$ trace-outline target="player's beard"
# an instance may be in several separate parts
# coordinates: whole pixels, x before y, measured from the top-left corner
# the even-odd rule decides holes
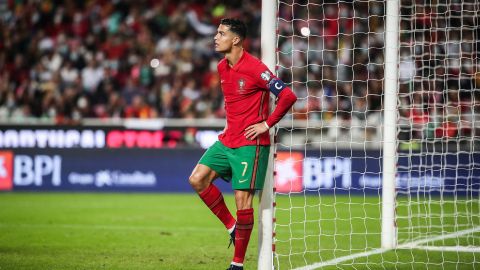
[[[219,53],[226,54],[230,52],[232,48],[231,45],[229,48],[228,44],[223,44],[223,47],[222,44],[218,43],[217,44],[216,48],[215,46],[215,51]]]

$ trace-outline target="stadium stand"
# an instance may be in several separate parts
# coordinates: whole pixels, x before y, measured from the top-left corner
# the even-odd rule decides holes
[[[94,1],[3,1],[0,8],[0,120],[20,122],[26,118],[52,119],[59,124],[75,124],[86,118],[224,118],[223,100],[215,67],[220,56],[213,51],[212,38],[221,17],[240,17],[248,23],[250,32],[246,48],[258,56],[260,49],[259,27],[261,19],[259,1],[197,1],[113,1],[98,0]],[[379,138],[382,105],[384,48],[383,39],[383,6],[375,3],[357,7],[354,12],[351,4],[342,2],[337,5],[313,5],[311,13],[319,17],[309,21],[309,26],[315,34],[306,39],[279,39],[279,50],[290,54],[279,54],[280,76],[289,83],[300,98],[295,107],[294,118],[326,121],[331,139],[347,129],[355,135],[355,126],[362,130],[365,125],[372,127],[366,136],[372,139]],[[450,31],[447,43],[430,46],[429,37],[419,34],[408,38],[418,51],[436,50],[444,53],[446,63],[449,55],[461,53],[462,61],[458,63],[448,63],[450,70],[420,70],[415,67],[429,55],[418,53],[411,55],[408,49],[401,52],[400,77],[402,81],[399,91],[403,96],[399,105],[401,120],[418,124],[414,130],[402,130],[400,136],[405,139],[450,136],[471,132],[471,124],[480,110],[479,97],[480,74],[469,59],[475,59],[480,46],[473,44],[464,48],[457,48],[460,40],[471,40],[471,32]],[[447,74],[459,74],[442,80],[447,84],[418,85],[416,76],[426,77],[426,72],[430,72],[438,78]],[[294,27],[301,27],[302,19],[294,23],[278,21],[279,35],[291,36]],[[302,14],[294,14],[286,5],[279,11],[283,18],[300,18]],[[290,57],[304,58],[305,68],[298,68],[289,66]],[[428,125],[433,115],[443,115],[438,128],[430,131]],[[369,8],[379,19],[361,23],[369,15]],[[429,20],[418,18],[417,27],[426,24]],[[417,109],[405,110],[415,103],[421,104]],[[452,27],[461,22],[451,20]]]
[[[0,31],[3,35],[0,39],[0,119],[21,119],[30,117],[55,119],[58,124],[68,124],[88,117],[113,118],[135,117],[140,118],[162,117],[171,118],[207,118],[224,116],[222,98],[216,73],[216,64],[220,56],[213,52],[213,35],[220,19],[225,16],[241,16],[252,26],[260,23],[260,15],[257,1],[250,1],[251,5],[240,5],[240,1],[230,1],[229,7],[236,12],[228,12],[222,1],[184,1],[180,4],[167,1],[27,1],[6,1],[0,8]],[[248,43],[249,49],[255,52],[259,51],[258,33],[253,32]]]

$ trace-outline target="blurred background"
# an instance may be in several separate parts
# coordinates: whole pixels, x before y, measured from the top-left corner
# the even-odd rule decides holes
[[[0,107],[0,117],[3,122],[10,121],[21,122],[31,118],[52,120],[56,124],[81,124],[84,118],[224,118],[223,101],[216,72],[216,65],[221,56],[213,51],[213,36],[222,17],[240,17],[248,24],[250,32],[245,44],[245,48],[258,56],[259,42],[260,7],[258,1],[227,1],[184,1],[180,3],[172,1],[2,1],[0,29],[2,36],[0,46]]]
[[[10,1],[0,1],[0,148],[14,150],[15,154],[26,151],[73,149],[132,150],[145,155],[144,149],[171,149],[196,150],[190,166],[194,166],[198,154],[214,142],[224,127],[224,102],[215,65],[223,56],[214,52],[212,39],[222,17],[238,17],[246,22],[249,34],[243,46],[254,55],[260,58],[261,1],[148,1],[106,0],[84,1]],[[293,90],[299,98],[294,107],[278,125],[278,149],[343,151],[358,150],[363,157],[365,149],[381,151],[384,72],[385,3],[381,1],[279,1],[277,28],[278,32],[277,73]],[[479,29],[474,15],[475,5],[458,1],[433,7],[404,0],[401,7],[398,100],[398,129],[399,149],[439,149],[448,144],[451,150],[468,150],[480,143],[476,138],[480,131],[480,108]],[[176,176],[185,180],[189,175]],[[18,179],[29,174],[18,174]]]
[[[222,17],[239,17],[247,23],[249,34],[244,47],[259,58],[261,12],[260,1],[150,1],[99,1],[1,1],[0,7],[0,122],[17,124],[46,122],[57,125],[77,125],[122,123],[122,119],[224,119],[225,113],[216,65],[221,56],[213,51],[213,36]],[[287,2],[279,5],[278,73],[280,77],[291,86],[300,98],[288,118],[298,120],[293,125],[304,126],[301,121],[307,119],[320,129],[307,136],[293,132],[294,146],[310,141],[337,142],[339,137],[361,143],[363,147],[379,148],[383,88],[384,36],[384,3],[380,1],[349,2],[322,1],[308,6],[299,1],[295,7]],[[480,48],[475,37],[479,30],[460,26],[475,24],[472,16],[436,21],[430,10],[411,9],[407,2],[403,8],[400,60],[399,106],[402,129],[398,137],[402,140],[471,137],[478,132],[472,125],[478,120],[480,76],[477,59]],[[310,30],[308,37],[299,31],[305,26]],[[224,122],[209,121],[215,125],[217,132]],[[433,23],[439,27],[434,33],[428,29]],[[188,140],[181,139],[179,143],[192,144]],[[469,11],[458,8],[459,15]],[[428,56],[435,52],[435,59]]]
[[[103,268],[107,269],[219,269],[231,254],[224,246],[224,233],[188,184],[188,177],[201,156],[224,128],[224,102],[217,72],[217,63],[224,56],[214,52],[213,39],[220,20],[225,17],[240,18],[246,22],[249,34],[243,45],[250,53],[260,58],[261,0],[184,0],[91,0],[83,1],[37,0],[0,0],[0,192],[0,228],[0,267],[17,269],[22,265],[32,268],[65,269]],[[330,259],[349,251],[363,252],[380,246],[380,196],[382,187],[385,38],[385,1],[278,0],[277,43],[277,74],[300,98],[278,125],[275,166],[277,253],[291,267]],[[480,6],[476,0],[400,0],[400,38],[397,111],[397,163],[396,194],[401,198],[418,198],[409,211],[399,199],[397,218],[401,236],[424,237],[426,231],[440,234],[468,226],[478,228],[478,212],[480,125]],[[475,254],[458,256],[459,252],[424,254],[423,260],[409,250],[391,256],[392,261],[423,269],[430,264],[436,269],[444,261],[455,267],[477,264]],[[251,247],[246,268],[256,268],[256,240]],[[478,236],[468,234],[464,246],[478,246]],[[380,254],[381,259],[366,259],[374,268],[389,260]],[[223,192],[231,192],[231,186],[220,180],[215,182]],[[158,192],[154,196],[124,192]],[[314,251],[321,241],[328,250]],[[186,252],[191,246],[200,247],[197,252]]]

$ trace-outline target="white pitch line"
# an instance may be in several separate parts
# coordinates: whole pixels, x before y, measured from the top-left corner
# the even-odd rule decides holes
[[[362,257],[366,257],[383,253],[393,249],[386,249],[380,248],[360,253],[357,253],[346,256],[339,257],[328,261],[313,264],[293,269],[295,270],[312,270],[328,266]],[[461,236],[466,234],[478,232],[480,231],[480,227],[474,227],[476,228],[468,229],[449,234],[436,236],[431,238],[417,240],[415,241],[399,245],[396,249],[411,249],[418,248],[419,245],[427,243]],[[449,251],[448,249],[444,251]]]
[[[436,251],[455,252],[463,252],[476,253],[480,252],[480,247],[472,246],[416,246],[418,247],[414,247],[414,249],[419,249],[432,251]]]
[[[397,249],[408,248],[414,248],[418,246],[429,242],[433,242],[442,240],[461,236],[466,234],[478,232],[480,231],[480,227],[475,227],[475,228],[458,231],[457,232],[443,235],[441,235],[431,238],[422,239],[407,243],[398,246]]]
[[[367,257],[373,255],[380,254],[385,252],[389,250],[387,249],[377,249],[373,250],[360,253],[351,254],[351,255],[341,257],[331,260],[319,263],[316,263],[311,265],[298,268],[293,269],[295,270],[312,270],[331,265],[334,265],[338,263],[362,257]]]

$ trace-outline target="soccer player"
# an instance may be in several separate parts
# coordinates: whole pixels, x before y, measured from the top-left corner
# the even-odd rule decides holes
[[[246,26],[242,21],[235,19],[222,19],[214,39],[216,51],[226,55],[218,64],[218,71],[220,76],[222,91],[224,95],[227,123],[223,132],[219,136],[219,140],[206,151],[194,169],[189,179],[190,184],[204,202],[226,227],[231,237],[230,241],[235,247],[233,259],[229,268],[236,270],[243,269],[244,259],[254,222],[254,216],[252,204],[255,191],[263,189],[269,153],[270,139],[268,130],[280,120],[297,100],[295,94],[260,61],[243,49],[242,43],[246,36]],[[231,182],[234,193],[237,211],[235,219],[227,208],[222,194],[212,182],[219,177]],[[269,116],[269,92],[273,93],[278,99],[277,105],[274,111]]]

